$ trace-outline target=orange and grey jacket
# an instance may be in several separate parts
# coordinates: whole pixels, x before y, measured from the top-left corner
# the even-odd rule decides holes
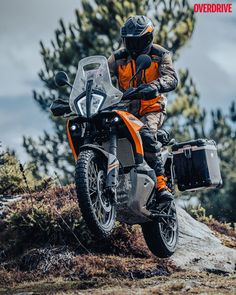
[[[118,82],[120,90],[123,91],[127,90],[130,87],[136,87],[142,84],[150,84],[156,87],[158,91],[159,95],[155,98],[150,100],[143,100],[141,99],[139,107],[139,115],[142,116],[146,113],[150,112],[154,112],[165,111],[164,96],[160,94],[174,90],[177,87],[178,81],[177,75],[173,67],[171,56],[169,51],[158,45],[154,44],[150,50],[149,55],[152,60],[151,66],[147,69],[142,71],[142,73],[129,85],[130,80],[136,71],[136,65],[135,60],[130,57],[126,49],[122,48],[113,53],[108,59],[108,63],[111,75],[117,77]]]

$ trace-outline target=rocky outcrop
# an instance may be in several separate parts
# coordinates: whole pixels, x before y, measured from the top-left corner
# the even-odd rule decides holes
[[[217,273],[231,273],[235,271],[236,263],[236,250],[225,246],[222,243],[214,234],[209,228],[208,226],[196,220],[189,215],[186,211],[179,207],[177,209],[178,214],[179,228],[179,244],[178,248],[176,252],[172,257],[172,258],[176,265],[182,268],[194,270],[206,270],[210,272]]]

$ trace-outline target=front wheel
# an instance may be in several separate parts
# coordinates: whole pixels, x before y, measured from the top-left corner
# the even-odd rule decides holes
[[[158,219],[151,222],[145,223],[141,225],[144,238],[149,249],[154,255],[161,258],[165,258],[169,257],[173,255],[176,249],[178,241],[178,223],[176,209],[174,201],[167,204],[159,204],[158,213],[163,217],[159,217]]]
[[[108,238],[112,232],[115,223],[116,217],[116,211],[115,206],[105,191],[106,171],[106,166],[103,158],[96,151],[90,150],[83,150],[79,155],[76,167],[75,179],[78,202],[84,219],[91,232],[99,238]]]

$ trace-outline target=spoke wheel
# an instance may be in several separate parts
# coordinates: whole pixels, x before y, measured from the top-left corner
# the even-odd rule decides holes
[[[176,235],[178,228],[177,218],[175,206],[174,205],[172,201],[170,204],[165,205],[161,207],[159,211],[160,213],[171,217],[161,217],[159,222],[160,232],[160,233],[165,244],[169,246],[169,247],[173,247],[175,245],[176,241]]]
[[[164,204],[159,204],[154,213],[162,215],[157,220],[143,224],[142,229],[145,240],[151,252],[158,257],[164,258],[169,257],[175,252],[177,246],[178,238],[178,223],[176,209],[174,201]]]
[[[98,154],[92,150],[87,150],[80,153],[76,168],[75,181],[76,179],[76,187],[79,204],[82,214],[88,226],[93,233],[100,238],[105,238],[109,237],[111,233],[114,226],[116,216],[116,212],[115,207],[110,198],[105,191],[106,171],[106,166],[103,158]]]

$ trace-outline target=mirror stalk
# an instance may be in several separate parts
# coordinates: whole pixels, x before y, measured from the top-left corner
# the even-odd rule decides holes
[[[136,77],[140,72],[142,69],[138,69],[136,73],[132,76],[129,82],[129,88],[131,85],[131,83]]]
[[[146,69],[150,67],[151,63],[151,57],[149,55],[145,54],[141,54],[140,57],[139,55],[136,61],[137,65],[137,70],[136,72],[132,77],[129,82],[129,88],[131,83],[134,79],[141,71]]]

